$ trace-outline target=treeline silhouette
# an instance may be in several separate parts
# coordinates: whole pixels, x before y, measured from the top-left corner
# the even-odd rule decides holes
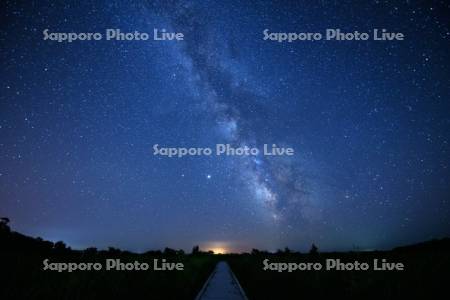
[[[11,230],[9,223],[10,222],[9,218],[4,217],[0,219],[0,251],[7,252],[32,252],[36,254],[69,254],[75,252],[81,252],[87,255],[101,254],[116,255],[136,255],[136,253],[114,247],[109,247],[105,250],[100,250],[95,247],[89,247],[83,250],[73,250],[62,241],[53,242],[42,239],[41,237],[33,238]],[[174,249],[167,247],[162,250],[150,250],[141,254],[146,255],[180,256],[187,254],[181,249]],[[215,254],[211,251],[201,251],[199,246],[194,246],[190,254],[197,255]]]
[[[4,217],[0,219],[0,242],[1,246],[0,251],[11,251],[15,252],[20,251],[29,251],[41,254],[68,254],[74,252],[82,252],[88,255],[103,254],[118,255],[136,254],[132,252],[113,247],[108,247],[107,250],[100,250],[95,247],[89,247],[83,250],[73,250],[62,241],[53,242],[45,240],[40,237],[35,238],[27,236],[17,232],[12,231],[9,225],[9,218]],[[162,250],[149,250],[141,254],[148,255],[179,256],[190,254],[193,255],[211,255],[215,254],[212,250],[202,251],[198,245],[195,245],[190,253],[185,253],[184,249],[174,249],[167,247]],[[253,249],[251,250],[250,254],[255,255],[275,255],[292,254],[302,254],[298,251],[291,250],[287,247],[283,249],[279,249],[275,252],[270,252],[265,250]],[[318,247],[313,243],[309,252],[310,255],[318,255]]]
[[[109,247],[105,250],[100,250],[95,247],[89,247],[83,250],[73,250],[62,241],[53,242],[42,239],[41,237],[33,238],[11,230],[9,225],[10,219],[3,216],[0,220],[0,251],[24,251],[43,254],[47,254],[51,253],[58,254],[65,254],[73,252],[82,252],[86,254],[103,254],[118,255],[137,254],[130,251],[113,247]],[[445,238],[441,239],[435,239],[411,245],[401,246],[392,249],[391,252],[398,252],[437,251],[450,251],[450,238]],[[141,254],[148,255],[179,256],[190,254],[193,255],[213,255],[214,251],[202,251],[198,245],[195,245],[190,253],[185,253],[184,249],[174,249],[167,247],[162,250],[149,250]],[[266,250],[252,249],[250,253],[240,253],[244,255],[254,255],[258,256],[271,255],[298,255],[303,253],[285,247],[284,249],[279,249],[275,252],[271,252]],[[319,255],[319,248],[313,243],[308,253],[309,255],[314,256]],[[351,252],[358,252],[358,250],[350,251]],[[380,252],[376,250],[372,252]]]
[[[344,298],[349,299],[395,299],[405,297],[427,299],[448,292],[447,283],[450,272],[450,238],[433,240],[413,245],[397,247],[389,251],[371,251],[321,252],[314,243],[308,252],[302,253],[286,248],[271,252],[253,248],[249,253],[214,255],[212,251],[202,251],[199,246],[194,246],[190,252],[168,248],[160,250],[153,250],[138,254],[113,247],[103,250],[92,247],[81,250],[73,250],[62,241],[53,242],[27,236],[11,230],[8,218],[0,218],[0,263],[4,277],[0,290],[0,299],[96,299],[111,298],[194,299],[219,260],[227,261],[250,299]],[[107,258],[118,258],[124,262],[142,261],[147,262],[162,258],[175,262],[183,262],[185,271],[175,272],[136,271],[124,272],[113,272],[109,271],[61,273],[42,270],[42,261],[47,258],[56,262],[101,262]],[[284,273],[263,270],[262,263],[265,259],[275,262],[319,262],[323,264],[330,258],[348,262],[357,261],[369,263],[375,259],[385,259],[390,262],[402,262],[406,270],[397,272],[370,271],[304,271]]]

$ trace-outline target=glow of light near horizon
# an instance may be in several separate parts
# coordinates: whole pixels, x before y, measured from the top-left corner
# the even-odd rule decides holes
[[[208,251],[213,251],[214,254],[226,254],[229,252],[225,249],[223,248],[210,248],[212,249],[208,249]]]
[[[226,242],[222,241],[218,242],[219,241],[214,241],[212,242],[207,242],[200,245],[200,250],[205,251],[211,251],[215,253],[213,254],[225,254],[233,252],[237,253],[242,252],[242,251],[233,246],[231,242]]]

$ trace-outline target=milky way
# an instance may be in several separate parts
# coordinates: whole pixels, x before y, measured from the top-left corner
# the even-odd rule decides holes
[[[260,83],[247,84],[247,76],[255,77],[251,74],[235,72],[231,66],[242,64],[238,55],[233,50],[233,43],[212,30],[208,31],[211,26],[205,13],[196,11],[195,5],[182,3],[178,3],[176,12],[171,11],[172,28],[198,38],[188,40],[181,50],[183,58],[189,61],[187,71],[188,77],[195,78],[195,89],[205,113],[212,114],[216,121],[218,129],[226,141],[235,147],[250,147],[263,148],[255,136],[261,137],[264,133],[259,129],[251,125],[251,118],[258,104],[262,102],[259,98],[268,97],[258,92]],[[294,172],[300,168],[299,164],[290,159],[281,161],[275,160],[268,161],[262,154],[257,156],[246,156],[237,163],[242,181],[246,183],[254,198],[247,200],[262,206],[270,212],[270,217],[275,221],[281,221],[293,210],[302,217],[309,220],[320,218],[319,212],[311,200],[306,189],[305,179],[300,172]],[[277,140],[272,142],[283,143]]]

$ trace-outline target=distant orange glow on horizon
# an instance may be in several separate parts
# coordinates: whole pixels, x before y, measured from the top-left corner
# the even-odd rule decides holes
[[[222,254],[237,253],[242,252],[232,246],[230,242],[219,241],[215,241],[213,242],[206,242],[200,246],[201,250],[204,251],[211,251],[215,254]]]
[[[229,252],[224,248],[210,248],[212,249],[208,249],[208,251],[213,251],[214,254],[226,254]]]

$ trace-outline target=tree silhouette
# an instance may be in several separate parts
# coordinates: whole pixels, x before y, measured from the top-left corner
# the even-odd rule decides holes
[[[1,219],[0,217],[0,230],[3,231],[10,232],[10,227],[8,225],[10,221],[10,219],[6,217],[2,217]]]
[[[65,253],[70,251],[70,247],[69,249],[63,241],[59,241],[54,244],[54,249],[56,253]]]
[[[200,249],[198,245],[197,245],[195,246],[194,246],[191,253],[193,254],[191,255],[196,255],[200,253]]]
[[[85,255],[89,256],[93,256],[97,255],[98,251],[99,250],[95,247],[88,247],[90,248],[86,248],[83,252]]]
[[[164,250],[164,255],[173,256],[177,254],[177,251],[171,248],[167,247]]]
[[[318,247],[313,243],[309,252],[310,255],[317,255],[318,253]]]
[[[259,250],[255,248],[253,248],[251,252],[252,255],[260,255],[261,254],[260,250]]]

